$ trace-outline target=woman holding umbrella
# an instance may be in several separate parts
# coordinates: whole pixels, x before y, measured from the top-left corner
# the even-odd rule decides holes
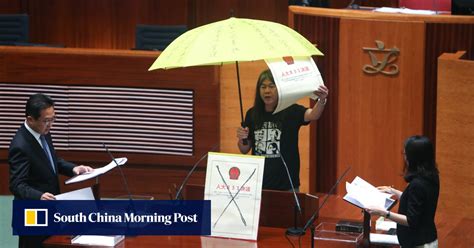
[[[282,111],[276,114],[272,114],[278,103],[278,91],[270,70],[265,70],[260,75],[257,81],[254,106],[247,111],[244,123],[245,127],[239,127],[237,131],[238,143],[239,150],[244,154],[248,153],[251,149],[253,155],[261,155],[266,157],[263,182],[263,189],[282,190],[291,190],[291,184],[284,163],[286,163],[292,181],[297,192],[300,184],[299,176],[300,162],[298,144],[298,133],[301,126],[309,124],[311,121],[319,119],[323,111],[327,100],[328,90],[324,85],[320,86],[314,93],[318,96],[318,100],[313,108],[307,108],[298,104],[294,104]],[[256,149],[257,144],[267,144],[262,146],[266,150]]]

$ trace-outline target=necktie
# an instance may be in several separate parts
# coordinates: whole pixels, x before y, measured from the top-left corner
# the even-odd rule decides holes
[[[54,164],[51,153],[49,147],[47,143],[44,135],[42,135],[41,134],[40,139],[43,149],[47,156],[54,173],[56,173]]]

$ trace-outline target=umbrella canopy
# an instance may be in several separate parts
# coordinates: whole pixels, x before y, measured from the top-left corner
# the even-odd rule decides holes
[[[215,22],[187,31],[172,42],[159,56],[149,69],[149,70],[174,68],[203,65],[219,65],[225,63],[235,63],[236,65],[240,109],[241,125],[244,125],[243,112],[238,61],[253,61],[257,60],[279,58],[288,56],[297,57],[305,57],[315,55],[323,55],[317,48],[301,35],[289,27],[277,23],[266,21],[250,19],[236,18],[233,17],[226,20]],[[245,140],[243,144],[248,144]]]
[[[299,57],[315,55],[323,55],[318,49],[301,35],[289,27],[273,22],[258,20],[238,18],[229,18],[229,19],[208,24],[188,31],[177,38],[164,50],[148,70],[161,69],[169,69],[173,68],[203,65],[214,65],[239,61],[251,61],[283,57],[288,56]]]

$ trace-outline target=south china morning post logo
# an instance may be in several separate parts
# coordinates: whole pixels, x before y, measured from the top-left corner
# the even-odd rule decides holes
[[[210,235],[210,201],[162,201],[156,200],[148,201],[112,200],[90,201],[30,201],[14,200],[12,221],[13,235]]]
[[[162,224],[166,226],[172,225],[178,223],[198,223],[198,215],[196,214],[186,215],[176,212],[172,214],[165,215],[156,213],[156,212],[150,214],[124,213],[119,214],[115,213],[102,212],[98,212],[86,213],[81,212],[76,214],[70,215],[64,215],[60,213],[54,213],[53,218],[54,223],[68,224],[81,223],[137,223],[146,224],[155,223]]]
[[[47,227],[48,225],[48,209],[24,209],[24,226],[27,227]]]

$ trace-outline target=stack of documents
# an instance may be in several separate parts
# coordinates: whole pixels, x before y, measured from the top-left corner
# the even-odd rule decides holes
[[[398,239],[396,235],[392,235],[375,233],[370,233],[370,242],[373,244],[395,245],[399,245]]]
[[[109,236],[91,235],[78,235],[71,240],[71,244],[86,245],[107,246],[114,246],[123,240],[124,240],[124,236],[122,235]]]
[[[396,229],[397,227],[397,223],[393,221],[389,220],[387,220],[383,217],[381,215],[376,221],[376,230],[379,231],[388,231],[391,229]]]

